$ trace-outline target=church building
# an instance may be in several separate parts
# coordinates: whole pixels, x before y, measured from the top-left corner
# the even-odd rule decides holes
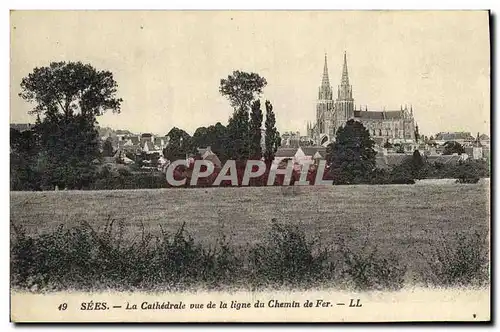
[[[368,111],[367,107],[355,109],[352,87],[349,80],[346,52],[344,58],[341,81],[337,91],[336,98],[334,99],[333,91],[329,81],[327,58],[325,54],[324,70],[321,84],[319,88],[317,104],[316,105],[316,120],[314,124],[307,123],[307,135],[315,144],[325,146],[334,141],[338,129],[351,119],[361,122],[369,132],[372,138],[377,144],[382,145],[386,142],[395,143],[415,142],[415,125],[412,106],[408,111],[408,106],[402,107],[398,110]]]

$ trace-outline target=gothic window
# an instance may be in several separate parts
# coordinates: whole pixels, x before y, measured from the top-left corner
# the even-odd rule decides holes
[[[379,129],[379,136],[382,136],[382,131],[383,130]]]

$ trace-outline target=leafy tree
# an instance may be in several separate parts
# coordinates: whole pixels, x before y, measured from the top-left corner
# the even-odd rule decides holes
[[[391,174],[393,178],[400,180],[403,179],[412,179],[410,180],[422,178],[423,168],[424,170],[425,163],[419,151],[415,150],[412,155],[405,158],[401,164],[394,167]]]
[[[110,137],[107,137],[103,144],[103,156],[108,157],[110,157],[114,155],[114,151],[112,141]]]
[[[200,148],[210,146],[212,151],[215,153],[222,162],[226,162],[228,153],[227,148],[228,144],[227,131],[226,127],[219,122],[215,124],[208,127],[201,127],[196,130],[191,140],[192,150],[193,153],[197,153],[197,148]]]
[[[359,122],[351,119],[342,127],[338,129],[335,142],[329,148],[327,158],[335,180],[339,183],[354,183],[363,181],[369,177],[375,168],[375,160],[376,152],[373,148],[375,143],[371,138],[367,129]]]
[[[167,147],[163,151],[164,157],[169,160],[172,161],[180,159],[185,159],[187,154],[189,154],[192,148],[191,136],[185,131],[174,126],[167,135],[169,137],[169,141]]]
[[[228,123],[227,129],[228,147],[227,151],[229,158],[241,161],[248,159],[250,155],[251,138],[250,135],[249,110],[251,103],[261,95],[263,89],[267,84],[267,80],[256,73],[249,73],[241,71],[233,71],[232,75],[220,81],[220,86],[219,90],[222,95],[228,98],[231,105],[234,109],[234,112]]]
[[[57,186],[61,188],[80,189],[88,186],[95,171],[93,161],[100,156],[98,133],[93,122],[89,122],[87,118],[81,115],[74,115],[67,118],[63,115],[51,115],[42,122],[38,127],[40,139],[41,152],[38,157],[37,166],[44,175],[42,182],[42,186],[49,187]]]
[[[465,153],[465,150],[461,144],[455,141],[448,141],[444,143],[444,147],[443,154],[446,155],[451,155],[455,153],[459,154],[460,155],[463,153]]]
[[[241,71],[233,71],[232,75],[228,75],[227,79],[220,80],[220,86],[219,90],[222,95],[228,98],[232,107],[236,110],[242,110],[240,109],[248,110],[252,101],[260,96],[264,87],[267,85],[267,80],[256,73],[249,73]]]
[[[86,118],[94,119],[108,110],[119,113],[122,99],[115,97],[117,90],[117,84],[110,71],[99,71],[90,65],[79,62],[53,62],[48,66],[34,69],[28,76],[22,79],[20,97],[29,102],[37,104],[29,113],[44,116],[59,114],[63,114],[66,119],[72,115],[79,114]]]
[[[252,103],[252,106],[250,115],[249,132],[249,157],[253,159],[260,159],[262,156],[262,148],[261,144],[262,134],[261,130],[263,118],[263,113],[262,113],[260,100],[257,100]]]
[[[264,155],[266,163],[270,164],[274,160],[275,154],[278,148],[281,144],[281,138],[279,133],[276,127],[276,121],[275,114],[273,110],[273,107],[270,101],[266,101],[265,104],[266,109],[265,132],[265,151]]]
[[[36,133],[34,130],[28,130],[21,132],[12,128],[10,131],[10,172],[11,190],[35,190],[39,188],[39,183],[38,179],[39,175],[36,168],[36,160],[39,150]]]
[[[42,175],[41,181],[43,186],[52,186],[56,185],[71,188],[81,188],[87,186],[94,172],[93,160],[99,156],[99,148],[98,133],[96,129],[96,117],[110,110],[119,114],[122,98],[116,98],[117,84],[110,71],[99,71],[90,65],[79,62],[52,62],[48,67],[34,68],[32,73],[22,79],[20,97],[36,106],[28,113],[36,114],[38,119],[36,129],[40,149],[37,157],[36,166]]]
[[[248,111],[244,109],[237,109],[229,120],[227,128],[228,144],[228,158],[239,161],[243,161],[248,159],[250,151],[249,150],[249,118]]]

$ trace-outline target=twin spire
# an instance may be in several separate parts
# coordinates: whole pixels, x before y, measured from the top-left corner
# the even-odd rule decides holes
[[[344,57],[342,74],[341,81],[340,90],[342,90],[342,95],[349,95],[350,87],[349,82],[347,62],[346,52],[344,52]],[[324,67],[322,79],[320,91],[327,91],[331,89],[328,72],[327,55],[325,52]]]

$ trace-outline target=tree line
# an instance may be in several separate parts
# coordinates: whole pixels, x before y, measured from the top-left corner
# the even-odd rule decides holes
[[[22,79],[20,97],[35,106],[28,112],[36,116],[36,123],[32,129],[21,132],[11,128],[10,137],[10,167],[11,190],[34,190],[60,188],[77,189],[88,188],[96,177],[100,177],[100,171],[96,165],[101,158],[112,154],[113,148],[109,141],[101,142],[97,130],[97,118],[108,111],[120,113],[123,100],[117,97],[117,89],[118,85],[110,71],[98,70],[90,65],[79,62],[52,62],[49,66],[36,68],[27,76]],[[192,137],[184,130],[174,127],[168,134],[170,139],[169,144],[163,152],[166,158],[171,160],[182,159],[191,154],[196,154],[197,148],[210,146],[212,150],[222,160],[232,159],[240,162],[250,159],[264,159],[269,163],[274,159],[274,155],[280,143],[280,135],[276,128],[276,120],[271,101],[265,100],[265,149],[261,147],[262,133],[261,129],[264,118],[260,98],[267,81],[256,73],[234,71],[231,75],[221,80],[219,90],[222,95],[227,97],[234,111],[226,126],[218,122],[213,125],[198,128]]]

